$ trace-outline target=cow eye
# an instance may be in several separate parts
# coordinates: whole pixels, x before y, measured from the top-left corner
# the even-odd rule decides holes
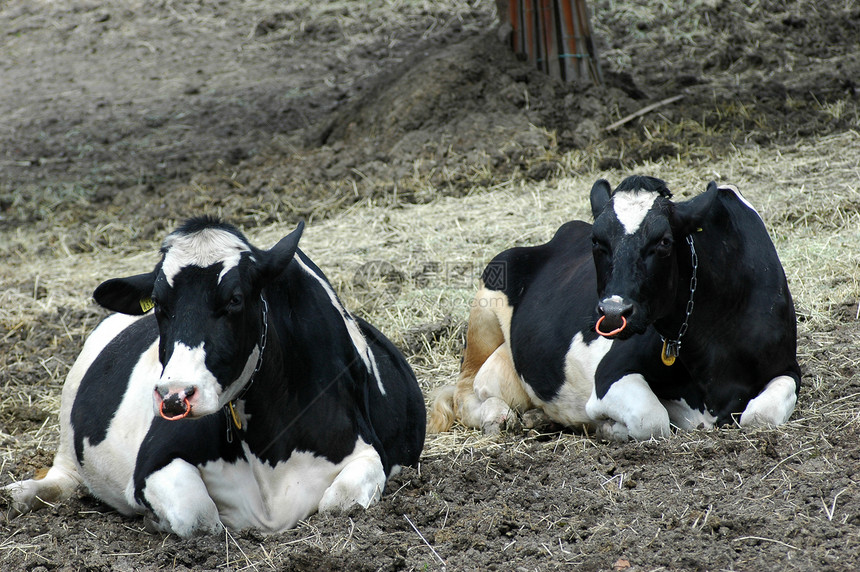
[[[592,246],[594,254],[603,254],[609,252],[608,246],[602,241],[596,237],[592,237]]]
[[[664,236],[657,244],[656,249],[658,253],[662,256],[668,256],[671,252],[673,244],[673,240],[669,236]]]
[[[238,292],[233,294],[226,307],[227,311],[232,312],[237,312],[241,310],[243,306],[244,298],[242,294]]]
[[[159,320],[164,319],[170,317],[163,302],[154,296],[153,295],[151,299],[153,306],[153,313]]]

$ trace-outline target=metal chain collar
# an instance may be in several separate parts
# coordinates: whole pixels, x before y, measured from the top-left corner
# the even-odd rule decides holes
[[[690,316],[694,307],[694,297],[697,286],[697,275],[698,259],[693,240],[692,235],[687,235],[686,240],[690,247],[691,254],[692,272],[690,283],[690,293],[686,308],[686,313],[684,321],[680,328],[678,336],[673,340],[668,340],[662,337],[665,347],[664,354],[666,358],[673,360],[678,356],[680,352],[682,339],[688,328]]]
[[[263,363],[263,355],[267,343],[268,323],[268,304],[261,292],[260,297],[262,304],[262,331],[259,344],[260,350],[255,368],[238,397],[228,403],[224,408],[225,414],[228,420],[227,429],[227,437],[228,443],[232,443],[232,429],[234,424],[238,430],[242,430],[242,424],[234,407],[234,402],[244,397],[252,384]]]

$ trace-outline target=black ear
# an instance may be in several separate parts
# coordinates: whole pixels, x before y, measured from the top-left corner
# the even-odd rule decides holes
[[[144,314],[152,308],[151,296],[156,276],[156,271],[124,278],[116,278],[108,280],[99,285],[94,292],[93,296],[97,303],[110,310],[126,314],[137,315]]]
[[[685,235],[701,229],[718,195],[718,189],[715,181],[710,181],[705,192],[687,201],[679,203],[675,203],[674,211],[671,222],[674,231],[680,235]]]
[[[261,273],[264,279],[272,279],[280,274],[294,257],[300,239],[305,225],[304,221],[300,221],[295,230],[285,237],[280,240],[274,247],[265,252],[264,262],[261,269]]]
[[[590,193],[590,200],[593,218],[596,219],[604,209],[610,200],[611,194],[611,187],[608,181],[601,179],[594,183]]]

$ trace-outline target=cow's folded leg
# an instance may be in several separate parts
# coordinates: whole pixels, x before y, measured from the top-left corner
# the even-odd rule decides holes
[[[640,374],[628,374],[613,383],[602,398],[598,398],[594,393],[586,405],[586,412],[597,421],[596,426],[600,436],[614,440],[625,440],[625,435],[636,440],[645,440],[655,437],[666,437],[670,435],[669,414]]]
[[[182,537],[190,537],[196,535],[217,533],[222,527],[217,508],[209,494],[197,468],[182,460],[176,459],[164,467],[154,472],[146,478],[143,490],[143,497],[154,515],[154,526],[160,530],[174,533]]]
[[[366,508],[378,500],[381,496],[385,486],[386,478],[381,461],[377,453],[371,449],[365,454],[360,455],[347,463],[341,470],[330,486],[325,491],[319,504],[319,511],[338,513],[349,509],[357,505]]]
[[[11,508],[18,513],[23,513],[44,507],[67,498],[78,488],[82,481],[72,462],[62,459],[58,453],[53,465],[42,477],[16,482],[6,486],[2,489],[11,496]]]
[[[770,381],[759,395],[749,401],[740,419],[740,426],[745,427],[752,427],[775,426],[786,422],[793,411],[797,400],[797,382],[789,376],[779,376]]]
[[[486,435],[494,435],[500,433],[503,429],[507,431],[517,430],[518,420],[517,414],[506,402],[499,398],[495,397],[490,397],[481,402],[479,411],[480,425],[482,432]]]

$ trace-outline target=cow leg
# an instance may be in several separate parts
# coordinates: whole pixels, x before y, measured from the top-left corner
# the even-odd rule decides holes
[[[366,508],[378,500],[381,496],[387,480],[379,454],[369,446],[366,451],[351,459],[341,470],[330,486],[325,490],[319,504],[319,511],[336,513],[347,510],[357,505]]]
[[[613,440],[622,441],[628,437],[638,440],[645,440],[655,437],[666,437],[670,435],[669,414],[641,374],[628,374],[614,382],[603,397],[598,399],[594,392],[586,405],[586,413],[597,421],[596,426],[599,436]]]
[[[531,402],[524,389],[514,366],[507,341],[497,348],[482,365],[475,376],[473,382],[474,400],[469,403],[471,410],[467,413],[471,418],[472,426],[480,426],[485,434],[496,434],[503,427],[516,419],[516,412],[523,412],[531,407]],[[465,420],[466,416],[465,403],[461,404],[461,412]]]
[[[768,383],[760,394],[749,401],[740,419],[740,426],[745,427],[754,427],[775,426],[785,423],[793,412],[797,398],[797,384],[794,378],[785,375],[776,377]]]
[[[3,489],[11,495],[11,507],[19,513],[23,513],[41,508],[66,499],[81,485],[82,479],[76,468],[74,461],[67,448],[61,445],[55,457],[52,467],[42,476],[9,484]]]
[[[207,489],[198,469],[194,466],[180,459],[174,459],[171,463],[148,476],[145,480],[143,496],[155,516],[154,526],[163,532],[171,532],[186,538],[191,536],[217,533],[222,527],[217,508]]]
[[[446,386],[437,393],[431,409],[428,428],[432,432],[441,432],[449,429],[455,418],[468,427],[480,428],[489,433],[498,432],[503,424],[514,418],[513,410],[523,411],[533,407],[515,371],[506,335],[510,328],[511,309],[503,293],[483,288],[477,293],[470,312],[467,334],[467,340],[459,378],[455,387]]]
[[[682,430],[708,429],[713,428],[716,424],[717,418],[710,414],[703,406],[699,408],[690,406],[683,398],[678,400],[661,400],[661,402],[668,411],[671,423]]]

